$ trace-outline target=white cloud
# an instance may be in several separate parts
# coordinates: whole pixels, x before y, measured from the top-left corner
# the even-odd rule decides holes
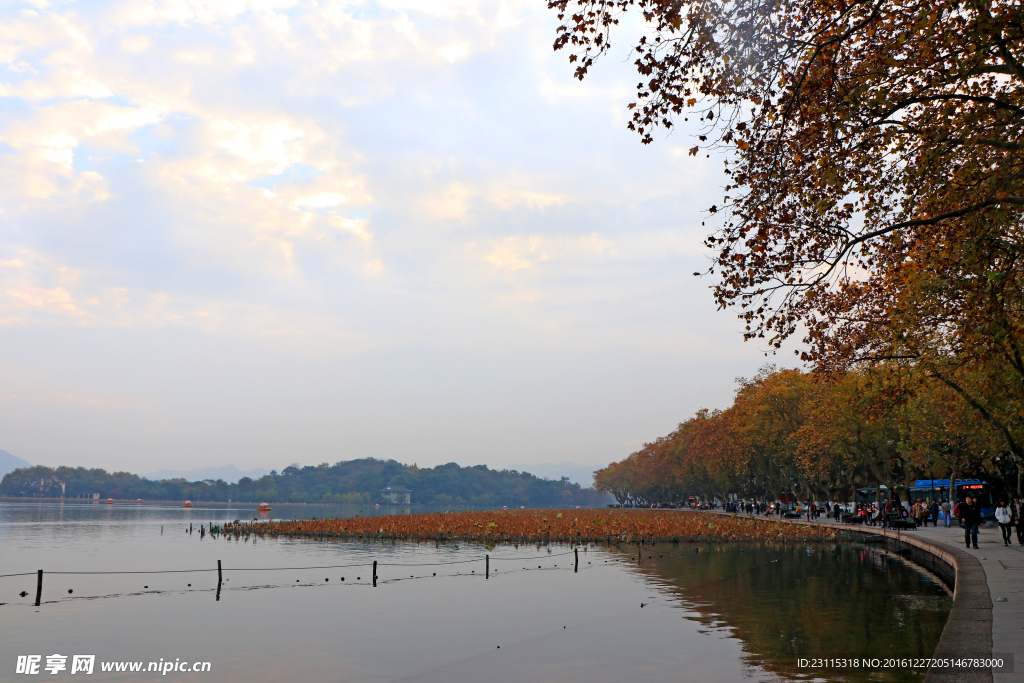
[[[424,216],[433,221],[439,221],[462,220],[466,219],[470,208],[470,201],[475,192],[466,184],[461,182],[454,182],[439,190],[430,189],[421,197],[421,205]]]
[[[547,237],[540,235],[525,237],[506,237],[491,245],[480,258],[499,269],[511,272],[533,268],[543,262],[563,263],[578,262],[591,262],[617,255],[608,240],[595,234],[569,237]]]
[[[528,0],[257,1],[119,0],[115,3],[39,4],[35,12],[0,8],[0,95],[9,99],[0,116],[0,325],[17,334],[0,335],[0,370],[8,358],[39,378],[51,370],[45,361],[32,366],[31,333],[76,347],[97,336],[137,349],[140,334],[168,351],[135,374],[118,370],[123,355],[104,347],[95,354],[122,386],[111,389],[40,382],[37,395],[70,404],[126,396],[151,401],[150,379],[184,383],[183,396],[201,394],[210,383],[235,386],[216,364],[198,374],[186,359],[191,351],[222,343],[229,362],[259,339],[250,367],[279,367],[281,375],[263,391],[225,396],[266,424],[280,412],[246,405],[254,394],[273,396],[286,385],[303,397],[313,376],[331,387],[325,400],[295,399],[294,409],[315,418],[338,392],[361,392],[349,377],[333,376],[320,361],[359,352],[393,353],[380,372],[405,363],[400,388],[432,396],[436,381],[414,361],[424,349],[450,349],[459,360],[443,372],[458,393],[467,377],[506,372],[501,355],[526,348],[543,355],[602,347],[621,360],[645,343],[679,353],[697,348],[725,354],[684,323],[706,294],[681,279],[700,252],[700,211],[711,186],[709,165],[673,156],[668,144],[643,147],[620,129],[634,78],[628,61],[609,59],[583,85],[574,81],[563,54],[551,54],[555,14]],[[486,431],[496,423],[441,415],[433,448],[440,454],[473,422]],[[495,354],[471,371],[459,365],[467,353]],[[518,451],[551,447],[524,434],[514,445]],[[602,439],[614,445],[627,437],[601,431]],[[414,425],[415,415],[403,414],[396,421]],[[146,443],[168,441],[150,433]]]
[[[296,205],[301,207],[316,208],[336,207],[346,201],[345,195],[337,193],[326,193],[313,196],[303,197],[296,201]]]
[[[469,55],[472,48],[471,44],[467,42],[462,42],[450,45],[441,48],[439,52],[443,59],[451,63],[464,59]]]

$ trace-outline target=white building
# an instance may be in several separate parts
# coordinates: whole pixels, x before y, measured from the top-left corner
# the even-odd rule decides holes
[[[388,487],[380,490],[382,497],[389,500],[392,503],[398,503],[411,504],[411,490],[403,487],[392,487]]]

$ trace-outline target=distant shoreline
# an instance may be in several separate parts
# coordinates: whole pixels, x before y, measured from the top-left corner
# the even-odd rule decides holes
[[[333,503],[318,502],[308,503],[272,501],[247,501],[229,500],[231,501],[193,501],[193,508],[206,505],[250,505],[257,506],[263,502],[273,505],[279,505],[317,507],[331,507],[374,508],[377,504],[382,509],[407,509],[421,507],[429,507],[474,510],[494,510],[499,508],[491,506],[417,504],[368,503]],[[93,499],[89,498],[47,497],[24,497],[0,495],[0,502],[10,501],[27,502],[65,502],[105,504],[108,498]],[[113,498],[114,504],[145,504],[149,503],[170,504],[181,506],[183,500],[133,499],[121,499]],[[526,507],[525,510],[541,510],[546,509],[567,510],[576,509],[576,505],[562,508],[546,505],[541,507]],[[605,506],[580,506],[580,510],[605,509]]]
[[[159,503],[182,504],[183,500],[136,499],[100,498],[101,499],[58,497],[25,497],[0,495],[0,501],[72,502],[105,504],[108,499],[118,503]],[[373,507],[374,504],[353,503],[331,503],[317,502],[313,503],[281,502],[269,502],[272,505],[331,506],[366,507]],[[217,504],[222,505],[234,504],[257,505],[264,501],[245,501],[231,500],[229,501],[193,501],[194,506]],[[411,504],[401,505],[386,503],[380,503],[380,507],[387,508],[415,507],[422,504]]]

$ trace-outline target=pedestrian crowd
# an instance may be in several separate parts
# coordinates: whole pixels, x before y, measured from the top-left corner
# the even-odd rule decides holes
[[[846,504],[838,502],[818,504],[814,502],[804,503],[796,507],[778,502],[742,501],[730,504],[727,509],[752,515],[799,517],[805,516],[809,520],[816,520],[822,516],[831,517],[837,522],[856,522],[872,526],[879,525],[897,528],[896,523],[901,522],[915,527],[932,525],[950,527],[954,519],[965,532],[965,545],[969,548],[978,548],[978,531],[982,522],[981,504],[974,496],[966,496],[964,500],[951,505],[949,501],[919,500],[910,505],[891,498],[884,500],[881,506],[875,503]],[[1018,545],[1024,546],[1024,505],[1019,498],[1013,498],[1011,503],[1001,499],[995,510],[995,518],[1001,530],[1004,545],[1012,545],[1014,529]]]

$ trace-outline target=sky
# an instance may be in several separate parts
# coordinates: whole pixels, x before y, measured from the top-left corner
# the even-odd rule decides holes
[[[773,360],[760,345],[743,342],[735,312],[715,310],[710,278],[692,275],[708,266],[702,222],[724,183],[721,158],[686,155],[697,131],[684,125],[645,146],[625,127],[636,82],[628,46],[643,26],[629,20],[613,38],[613,49],[581,84],[564,54],[551,51],[558,19],[545,0],[299,1],[280,0],[39,2],[0,3],[0,447],[30,462],[146,471],[228,464],[271,469],[364,457],[392,458],[422,466],[564,462],[604,466],[669,431],[699,408],[725,408],[740,377]]]

